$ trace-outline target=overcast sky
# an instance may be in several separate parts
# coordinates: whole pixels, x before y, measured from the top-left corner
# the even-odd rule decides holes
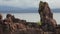
[[[0,5],[7,6],[17,7],[24,8],[22,7],[26,8],[33,7],[38,7],[40,0],[0,0]],[[44,1],[48,2],[50,7],[53,8],[60,8],[60,3],[59,5],[60,1],[60,0],[41,0]]]

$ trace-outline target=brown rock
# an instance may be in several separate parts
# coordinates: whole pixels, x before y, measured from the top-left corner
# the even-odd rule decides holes
[[[40,1],[39,8],[39,12],[42,24],[42,29],[45,31],[53,31],[53,30],[56,26],[57,23],[56,22],[53,18],[53,13],[52,13],[50,8],[47,2],[44,2]]]

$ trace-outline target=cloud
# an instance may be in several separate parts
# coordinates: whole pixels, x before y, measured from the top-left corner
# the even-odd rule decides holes
[[[48,3],[51,8],[60,8],[60,3],[59,5],[60,1],[60,0],[41,0],[44,1],[48,2]]]
[[[17,7],[24,8],[34,7],[38,7],[39,5],[40,0],[0,0],[0,5],[9,6]],[[48,2],[49,6],[52,8],[60,8],[60,3],[59,5],[60,1],[60,0],[41,0],[44,1]]]
[[[12,1],[10,0],[1,0],[4,1]]]
[[[17,7],[39,7],[36,5],[38,5],[40,0],[0,0],[0,5],[4,5]]]

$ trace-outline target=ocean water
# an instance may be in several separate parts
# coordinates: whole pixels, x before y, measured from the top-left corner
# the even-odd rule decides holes
[[[26,20],[28,22],[36,22],[40,21],[40,15],[37,13],[10,13],[13,15],[17,18],[18,18],[22,20]],[[60,24],[60,13],[53,13],[53,16],[57,23],[58,24]],[[3,17],[3,19],[6,18],[7,13],[2,13]]]

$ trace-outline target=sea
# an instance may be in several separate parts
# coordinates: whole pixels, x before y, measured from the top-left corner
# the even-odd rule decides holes
[[[40,17],[39,13],[10,13],[11,14],[15,16],[15,18],[18,18],[22,20],[26,20],[28,22],[39,22],[40,21]],[[53,16],[57,23],[58,24],[60,24],[60,13],[53,13]],[[2,13],[3,17],[3,19],[5,19],[7,14],[9,13],[7,13]]]

